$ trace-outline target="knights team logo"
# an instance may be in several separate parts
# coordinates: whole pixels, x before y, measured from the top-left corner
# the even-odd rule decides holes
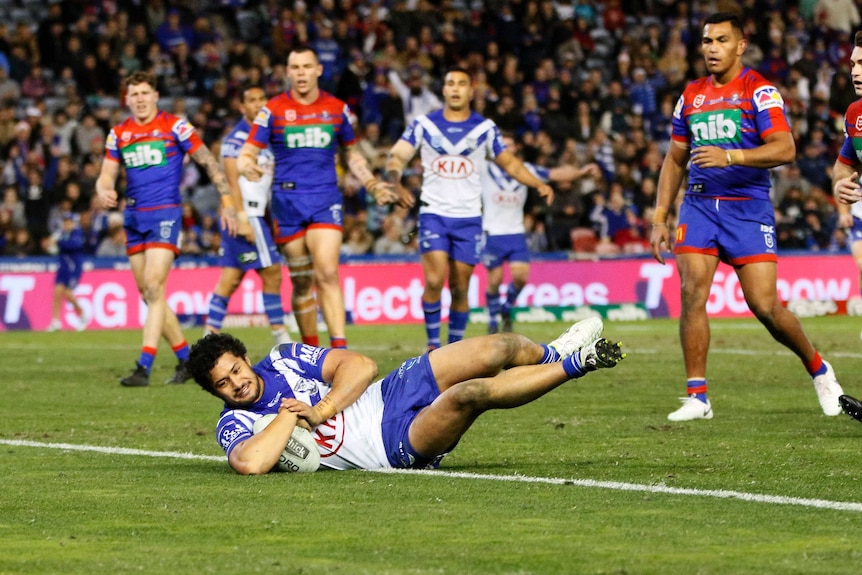
[[[290,110],[286,110],[285,115],[286,120],[290,122],[294,122],[296,120],[297,116],[296,111],[292,109],[288,109]]]
[[[705,100],[705,95],[701,94],[698,94],[695,98],[693,102],[693,106],[696,108],[700,108],[703,104]]]
[[[773,108],[783,108],[784,104],[783,99],[777,89],[772,86],[764,86],[754,91],[753,100],[758,112]]]
[[[164,220],[159,222],[160,230],[160,234],[161,239],[166,240],[170,238],[172,233],[174,222],[170,220]]]

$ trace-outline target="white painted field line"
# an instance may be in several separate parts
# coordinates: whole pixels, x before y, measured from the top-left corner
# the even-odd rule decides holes
[[[418,475],[461,479],[563,485],[613,490],[727,499],[738,499],[743,501],[779,505],[789,505],[841,511],[862,512],[862,503],[766,495],[724,490],[705,490],[686,488],[677,488],[660,485],[647,485],[619,482],[584,479],[572,479],[533,477],[521,475],[500,475],[430,470],[380,469],[371,472],[398,475]],[[176,452],[164,452],[111,447],[61,443],[45,443],[32,441],[0,439],[0,444],[13,446],[57,449],[71,451],[86,451],[119,455],[127,455],[224,462],[225,457]]]

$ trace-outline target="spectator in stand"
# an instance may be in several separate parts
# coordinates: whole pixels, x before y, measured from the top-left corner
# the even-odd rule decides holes
[[[117,222],[115,221],[109,224],[108,231],[106,237],[101,240],[94,254],[98,257],[111,257],[124,258],[126,255],[126,239],[125,232],[122,221]]]

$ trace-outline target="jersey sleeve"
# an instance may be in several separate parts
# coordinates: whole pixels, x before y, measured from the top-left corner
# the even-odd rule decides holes
[[[847,108],[844,119],[844,130],[845,138],[837,158],[842,163],[849,166],[854,167],[860,164],[860,155],[862,155],[862,101],[856,101]],[[858,154],[857,149],[861,151]]]
[[[280,367],[279,363],[283,363],[287,367],[309,379],[314,379],[329,385],[323,378],[323,362],[332,349],[322,348],[300,343],[291,343],[278,346],[271,351],[269,358],[276,369]]]
[[[192,154],[198,150],[204,144],[195,131],[193,125],[182,119],[177,119],[171,129],[178,142],[178,146],[187,154]]]
[[[419,122],[417,117],[407,126],[402,134],[400,139],[407,142],[417,150],[421,145],[423,136],[423,127]]]
[[[248,138],[245,142],[260,148],[266,148],[269,143],[272,127],[272,121],[273,115],[268,104],[259,111],[254,120],[251,127]]]
[[[234,159],[238,158],[240,149],[248,137],[248,132],[242,131],[233,131],[222,143],[220,153],[223,160],[229,158]]]
[[[344,103],[342,114],[342,122],[338,137],[340,143],[344,146],[350,146],[356,143],[357,139],[353,127],[353,121],[355,117],[350,110],[348,105]]]
[[[525,162],[524,164],[528,171],[544,183],[548,183],[550,179],[550,169],[545,167]]]
[[[250,438],[253,434],[253,427],[255,419],[260,416],[245,410],[230,410],[223,413],[216,427],[216,438],[219,444],[224,450],[228,457],[233,449],[240,443]]]
[[[756,123],[762,139],[773,133],[784,131],[789,132],[790,128],[786,118],[785,105],[782,97],[779,91],[775,86],[768,84],[762,84],[754,90],[752,97],[754,109],[756,116]]]
[[[672,120],[672,130],[671,137],[674,141],[685,145],[687,149],[690,145],[690,133],[688,125],[684,117],[684,113],[686,90],[680,96],[673,111]]]
[[[503,137],[497,125],[493,124],[490,129],[489,140],[490,148],[489,153],[489,157],[493,159],[500,155],[500,154],[508,148],[503,141]]]
[[[121,160],[115,128],[112,128],[107,136],[105,146],[105,159],[111,160],[119,163]]]

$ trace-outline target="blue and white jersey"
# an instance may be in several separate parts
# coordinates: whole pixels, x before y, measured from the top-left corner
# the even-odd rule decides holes
[[[314,406],[331,391],[331,385],[323,380],[322,367],[325,358],[331,350],[297,343],[275,346],[268,356],[254,366],[254,372],[263,379],[264,389],[261,398],[247,409],[236,409],[225,405],[216,428],[216,438],[228,456],[238,443],[252,437],[253,423],[263,415],[277,413],[283,398],[294,398]],[[356,402],[315,428],[313,433],[321,458],[321,466],[332,469],[371,469],[391,466],[386,456],[382,436],[383,400],[379,381],[369,387]]]
[[[528,187],[511,177],[508,173],[493,162],[489,162],[487,168],[482,176],[483,230],[487,235],[505,235],[525,233],[523,209],[527,198]],[[538,179],[545,183],[549,182],[549,169],[529,163],[524,163],[525,167]]]
[[[242,175],[238,177],[238,182],[244,202],[244,208],[249,217],[263,217],[270,198],[273,178],[274,156],[271,148],[267,147],[261,150],[258,156],[258,165],[264,167],[264,174],[260,181],[252,182]],[[240,150],[248,138],[251,127],[244,117],[237,124],[223,141],[221,148],[221,158],[238,158]]]
[[[449,122],[444,118],[442,109],[417,117],[406,129],[401,138],[420,151],[423,169],[423,180],[420,213],[430,213],[453,218],[478,217],[482,215],[481,179],[489,160],[493,160],[507,148],[495,123],[474,112],[464,122]]]

